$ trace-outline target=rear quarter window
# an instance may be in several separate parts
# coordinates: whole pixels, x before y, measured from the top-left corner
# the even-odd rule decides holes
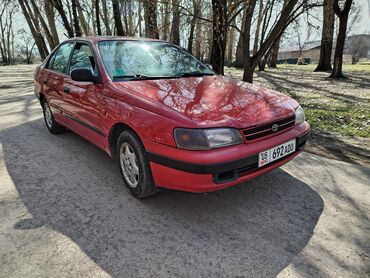
[[[68,74],[68,64],[70,55],[74,45],[74,43],[68,43],[61,45],[58,50],[54,53],[50,59],[48,66],[49,69],[58,72],[66,74]]]

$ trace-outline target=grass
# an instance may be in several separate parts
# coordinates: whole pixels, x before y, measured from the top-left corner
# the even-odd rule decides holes
[[[363,73],[370,73],[370,64],[354,64],[356,65],[348,64],[343,64],[343,68],[342,69],[344,73],[358,72]],[[297,70],[301,70],[313,72],[314,70],[317,66],[317,64],[300,65],[290,64],[282,64],[278,65],[278,68],[285,69]]]
[[[305,112],[307,121],[311,124],[312,128],[314,128],[338,133],[342,135],[351,136],[356,136],[361,137],[370,138],[370,110],[368,109],[349,107],[331,107],[328,105],[321,105],[314,107],[310,105],[303,105]]]

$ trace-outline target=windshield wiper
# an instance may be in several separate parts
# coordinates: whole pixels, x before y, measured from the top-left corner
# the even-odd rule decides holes
[[[181,73],[177,75],[169,76],[166,75],[162,76],[150,76],[141,74],[131,75],[113,76],[113,81],[122,80],[132,81],[133,80],[144,80],[163,79],[177,78],[186,77],[195,77],[208,76],[215,75],[212,73],[205,73],[196,71],[194,72],[189,72]]]
[[[215,75],[212,73],[205,73],[203,72],[196,71],[192,72],[187,72],[176,75],[176,77],[195,77],[208,76]]]
[[[150,76],[139,74],[135,74],[137,75],[127,75],[117,76],[113,76],[113,81],[115,81],[119,79],[123,79],[136,80],[141,80],[152,79],[153,77],[154,76]]]
[[[113,81],[122,80],[122,79],[127,81],[142,80],[148,80],[163,79],[174,78],[171,76],[166,76],[168,75],[160,76],[150,76],[141,74],[138,74],[134,75],[127,75],[117,76],[113,76]]]

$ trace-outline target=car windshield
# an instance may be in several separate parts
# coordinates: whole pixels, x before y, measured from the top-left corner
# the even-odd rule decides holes
[[[109,41],[103,41],[99,42],[98,46],[107,74],[115,81],[129,80],[152,79],[186,77],[196,76],[215,75],[212,70],[186,51],[174,45],[165,42],[155,41],[125,41],[111,40]]]

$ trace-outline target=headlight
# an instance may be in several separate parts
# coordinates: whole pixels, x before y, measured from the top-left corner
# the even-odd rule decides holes
[[[295,124],[299,124],[304,122],[305,120],[305,116],[303,108],[301,106],[297,106],[299,107],[295,110]]]
[[[176,128],[174,131],[174,135],[175,141],[178,147],[183,149],[196,150],[206,150],[230,145],[241,144],[243,140],[238,130],[230,128],[222,128],[200,129],[194,129]]]

